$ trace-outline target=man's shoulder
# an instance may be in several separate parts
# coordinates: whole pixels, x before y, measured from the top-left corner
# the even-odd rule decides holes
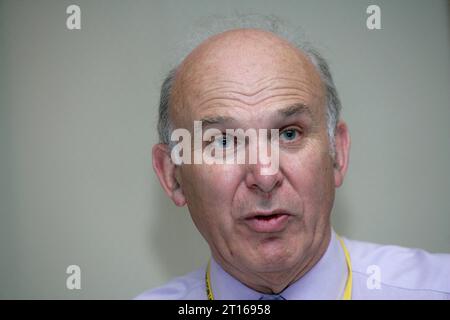
[[[383,245],[366,242],[344,239],[351,256],[353,273],[355,279],[359,279],[361,284],[364,288],[375,289],[370,287],[374,280],[379,281],[384,293],[389,291],[395,295],[410,297],[433,297],[446,299],[450,298],[450,254],[434,254],[421,249],[403,247],[392,245]],[[373,293],[380,292],[380,290],[372,290]]]
[[[201,300],[206,298],[205,290],[204,277],[205,268],[203,267],[185,275],[175,278],[163,285],[144,292],[135,298],[137,300]]]

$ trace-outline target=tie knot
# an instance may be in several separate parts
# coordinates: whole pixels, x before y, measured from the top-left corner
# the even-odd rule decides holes
[[[280,295],[275,294],[273,295],[262,295],[259,300],[286,300],[285,298]]]

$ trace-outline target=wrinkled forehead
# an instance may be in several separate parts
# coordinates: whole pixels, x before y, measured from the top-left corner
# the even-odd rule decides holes
[[[186,118],[201,114],[205,109],[219,103],[226,104],[238,99],[241,105],[246,105],[250,108],[261,106],[260,102],[277,95],[290,95],[293,100],[297,96],[302,104],[314,105],[321,101],[324,95],[324,88],[318,72],[304,53],[286,41],[268,32],[257,30],[243,30],[217,35],[207,40],[194,50],[181,64],[176,75],[171,106],[173,121],[180,117]]]

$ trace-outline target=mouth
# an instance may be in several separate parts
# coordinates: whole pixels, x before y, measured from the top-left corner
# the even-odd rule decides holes
[[[273,233],[283,231],[287,226],[291,214],[286,212],[276,211],[271,212],[256,212],[251,214],[243,220],[248,227],[252,230],[256,232],[263,233]]]

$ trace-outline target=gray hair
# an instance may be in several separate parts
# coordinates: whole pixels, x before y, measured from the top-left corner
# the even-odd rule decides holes
[[[311,46],[310,43],[299,38],[297,34],[303,32],[292,32],[285,22],[274,16],[246,15],[239,15],[238,13],[236,17],[226,18],[215,16],[210,17],[199,23],[201,31],[192,33],[192,38],[187,41],[182,49],[181,58],[183,58],[200,43],[211,36],[229,30],[243,28],[249,28],[265,30],[275,34],[287,40],[297,48],[306,54],[317,71],[325,87],[326,93],[326,102],[327,128],[330,147],[330,153],[334,158],[335,152],[335,135],[336,127],[340,117],[341,103],[327,62],[318,51]],[[168,144],[171,149],[174,145],[170,138],[173,128],[169,114],[172,90],[178,66],[182,60],[178,58],[178,62],[175,67],[170,70],[162,84],[160,97],[158,127],[158,131],[160,143]]]

